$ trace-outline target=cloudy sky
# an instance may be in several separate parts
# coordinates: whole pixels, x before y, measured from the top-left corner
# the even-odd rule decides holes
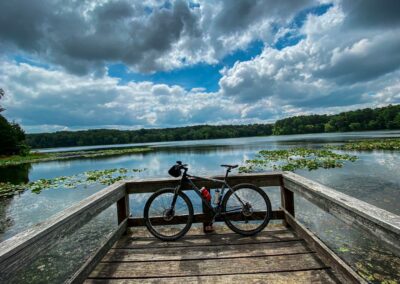
[[[8,119],[18,121],[27,132],[43,132],[69,129],[114,128],[125,129],[169,127],[199,124],[219,124],[272,122],[277,119],[298,114],[319,113],[334,113],[351,109],[400,103],[400,0],[346,0],[320,1],[298,0],[294,1],[256,0],[163,1],[153,0],[132,1],[124,0],[17,0],[9,1],[1,0],[0,5],[0,85],[7,93],[1,104],[8,109],[3,113]]]

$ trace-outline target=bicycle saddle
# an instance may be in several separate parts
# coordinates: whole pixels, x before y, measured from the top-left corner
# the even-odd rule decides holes
[[[237,163],[236,165],[231,165],[223,164],[219,166],[224,167],[231,169],[237,168],[238,167]]]

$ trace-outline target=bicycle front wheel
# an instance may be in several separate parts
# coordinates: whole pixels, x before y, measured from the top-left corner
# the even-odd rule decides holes
[[[233,187],[233,191],[228,191],[222,202],[222,215],[224,216],[225,222],[230,229],[235,232],[246,236],[253,235],[263,230],[268,224],[272,215],[271,203],[266,193],[262,189],[251,184],[240,184]]]
[[[178,193],[175,205],[176,206],[172,207],[173,199],[175,195],[175,188],[166,188],[159,190],[152,195],[149,198],[145,205],[144,212],[144,217],[146,225],[151,234],[160,239],[166,241],[173,241],[185,235],[190,228],[193,221],[193,207],[191,202],[187,195],[182,192]]]

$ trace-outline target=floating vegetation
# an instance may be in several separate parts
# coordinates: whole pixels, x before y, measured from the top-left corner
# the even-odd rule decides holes
[[[251,160],[247,160],[245,165],[239,168],[239,172],[251,172],[269,169],[291,171],[302,169],[315,170],[319,168],[327,169],[332,168],[342,167],[345,161],[349,161],[354,162],[358,157],[345,154],[339,154],[327,149],[318,149],[292,148],[294,149],[282,150],[265,150],[259,151],[255,158]]]
[[[396,151],[400,150],[400,138],[396,138],[398,139],[388,139],[372,140],[368,140],[349,142],[342,145],[336,146],[329,146],[330,149],[349,150],[365,151],[380,150],[389,150]]]
[[[21,156],[17,155],[5,157],[0,157],[0,167],[24,164],[27,163],[50,161],[71,159],[84,158],[93,158],[109,156],[113,156],[131,154],[142,153],[147,152],[153,149],[145,146],[144,148],[132,148],[112,149],[98,150],[82,151],[64,152],[44,153],[32,152],[25,156]]]
[[[18,193],[26,190],[30,190],[34,193],[40,193],[42,190],[47,189],[68,188],[73,189],[79,186],[85,187],[91,184],[99,183],[97,184],[109,185],[114,183],[117,181],[134,177],[134,174],[142,171],[145,169],[137,169],[115,168],[111,169],[88,171],[81,174],[69,176],[63,176],[51,179],[42,179],[32,182],[19,184],[5,183],[0,183],[0,198],[5,197],[10,197]]]

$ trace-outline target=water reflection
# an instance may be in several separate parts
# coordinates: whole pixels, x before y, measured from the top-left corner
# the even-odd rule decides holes
[[[0,173],[0,182],[9,182],[15,184],[25,183],[29,182],[29,174],[32,167],[31,164],[24,164],[22,165],[12,166],[1,168]]]

